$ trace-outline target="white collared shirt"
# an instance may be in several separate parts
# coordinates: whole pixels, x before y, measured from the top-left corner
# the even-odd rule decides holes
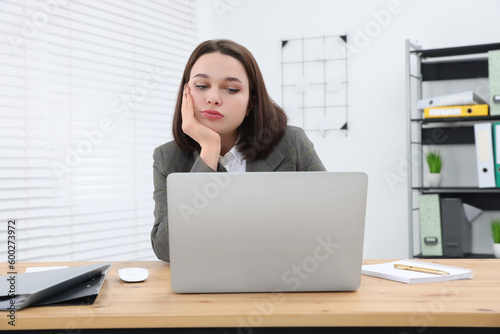
[[[238,151],[236,146],[233,146],[231,150],[224,155],[219,157],[219,163],[223,166],[225,167],[228,172],[246,172],[246,161],[239,151]]]

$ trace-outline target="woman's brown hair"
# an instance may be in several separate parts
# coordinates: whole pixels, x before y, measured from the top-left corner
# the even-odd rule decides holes
[[[276,104],[270,97],[267,92],[263,78],[257,63],[251,53],[243,46],[229,40],[221,39],[217,40],[209,40],[202,43],[193,51],[186,65],[179,89],[172,126],[174,139],[177,145],[184,151],[190,153],[200,150],[199,144],[182,131],[182,115],[181,110],[184,85],[189,81],[192,68],[198,59],[205,54],[218,53],[232,57],[239,61],[244,67],[249,80],[249,114],[244,120],[239,129],[239,138],[236,144],[239,152],[249,161],[264,158],[270,153],[274,146],[284,135],[287,123],[287,117],[283,109]]]

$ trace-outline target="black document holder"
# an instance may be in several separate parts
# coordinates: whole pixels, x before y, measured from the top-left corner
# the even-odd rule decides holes
[[[111,261],[107,263],[103,263],[79,266],[53,270],[7,275],[0,277],[0,310],[8,310],[12,308],[19,310],[29,306],[60,305],[90,305],[94,303],[105,279],[108,270],[111,265]],[[8,291],[14,289],[11,293]]]
[[[32,306],[52,306],[75,305],[92,305],[95,301],[106,277],[107,271],[98,276],[94,277],[75,286],[42,300],[31,305]]]
[[[462,257],[466,254],[471,252],[471,225],[466,216],[462,201],[460,198],[441,198],[441,216],[442,230],[443,252],[443,256],[452,257]]]

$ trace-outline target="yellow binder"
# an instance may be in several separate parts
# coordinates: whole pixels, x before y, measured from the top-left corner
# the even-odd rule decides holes
[[[489,108],[488,104],[480,104],[478,105],[469,105],[455,106],[433,107],[424,109],[424,118],[432,118],[455,117],[483,116],[488,116],[489,112]]]

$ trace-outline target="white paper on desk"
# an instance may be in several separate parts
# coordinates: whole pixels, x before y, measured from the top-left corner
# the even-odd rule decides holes
[[[69,268],[68,266],[52,266],[48,267],[28,267],[25,272],[25,273],[32,272],[36,272],[52,270],[60,269]]]
[[[434,263],[409,259],[405,259],[386,263],[367,265],[362,265],[362,274],[366,275],[410,284],[439,282],[463,279],[472,279],[474,276],[474,272],[470,269]],[[394,264],[399,264],[424,268],[447,271],[449,275],[438,275],[419,272],[415,271],[403,270],[394,268]]]

